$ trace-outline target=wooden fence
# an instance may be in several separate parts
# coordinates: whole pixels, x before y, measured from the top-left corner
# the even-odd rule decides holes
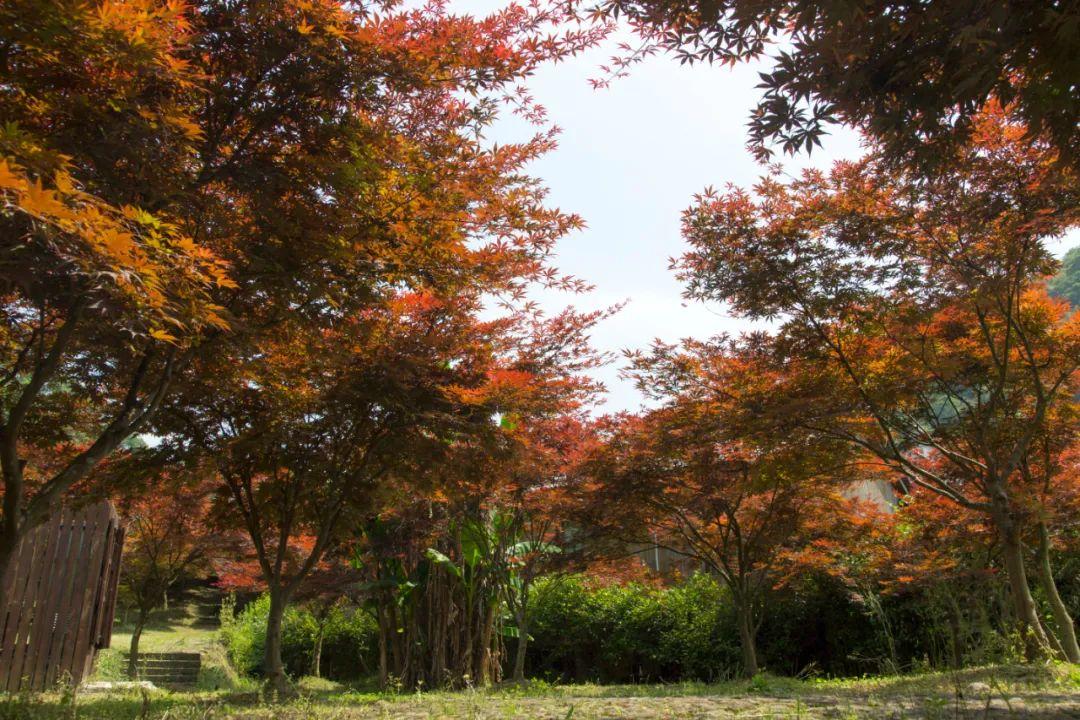
[[[0,691],[43,690],[66,678],[78,684],[90,672],[97,650],[109,646],[114,615],[123,533],[116,511],[109,502],[103,502],[75,511],[64,508],[24,538],[7,573],[2,580],[6,605],[0,618]]]

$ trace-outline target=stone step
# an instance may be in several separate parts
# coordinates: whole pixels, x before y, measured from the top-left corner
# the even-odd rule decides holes
[[[137,674],[139,679],[148,680],[154,682],[164,681],[171,682],[197,682],[199,674],[198,672],[187,672],[181,673],[144,671],[140,669]]]
[[[140,653],[136,663],[139,679],[149,681],[161,685],[191,685],[197,683],[201,667],[201,657],[200,653],[166,652],[164,653]],[[122,653],[125,663],[130,657],[127,653]]]
[[[201,661],[201,654],[190,652],[139,652],[139,659],[170,660],[188,660]],[[124,652],[124,656],[127,657],[128,653]]]
[[[176,671],[180,672],[191,671],[198,671],[201,666],[199,663],[182,663],[150,662],[144,662],[140,661],[136,663],[138,667],[156,671]]]

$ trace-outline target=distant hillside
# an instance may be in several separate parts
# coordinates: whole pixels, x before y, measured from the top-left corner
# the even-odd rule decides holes
[[[1062,268],[1057,275],[1048,282],[1048,289],[1051,295],[1066,299],[1075,307],[1080,307],[1080,245],[1068,251],[1064,257]]]

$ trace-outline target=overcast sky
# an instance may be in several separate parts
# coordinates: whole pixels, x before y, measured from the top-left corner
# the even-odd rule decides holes
[[[684,302],[681,285],[668,269],[670,257],[681,255],[685,246],[679,233],[680,213],[705,186],[750,185],[763,173],[745,148],[747,118],[757,98],[758,66],[744,65],[732,68],[681,65],[667,57],[652,57],[604,90],[593,90],[588,81],[612,52],[609,46],[560,64],[543,68],[529,84],[537,101],[548,109],[550,120],[563,129],[558,148],[531,168],[550,187],[550,204],[581,215],[589,227],[562,240],[558,249],[557,267],[595,285],[595,291],[585,297],[543,292],[535,296],[552,313],[570,304],[586,310],[628,301],[624,310],[598,327],[592,337],[596,347],[610,351],[647,347],[656,338],[669,342],[688,337],[705,337],[746,327],[745,323],[729,316],[723,306]],[[789,173],[810,165],[826,167],[835,159],[859,157],[859,136],[840,127],[811,155],[783,159]],[[631,383],[618,377],[623,363],[620,356],[614,365],[598,372],[610,392],[602,412],[637,409],[643,400]],[[494,140],[522,140],[530,128],[510,119],[495,127]],[[480,13],[500,4],[489,0],[455,0],[455,11]]]

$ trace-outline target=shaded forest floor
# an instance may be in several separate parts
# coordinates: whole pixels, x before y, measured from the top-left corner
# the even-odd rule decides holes
[[[527,720],[574,720],[710,718],[794,720],[829,719],[852,720],[870,718],[944,720],[948,718],[1029,718],[1033,720],[1080,718],[1080,666],[1060,666],[979,668],[959,672],[851,680],[795,680],[768,676],[716,685],[686,684],[629,686],[551,685],[542,684],[486,690],[400,694],[362,692],[324,681],[310,679],[300,682],[300,698],[277,705],[263,704],[256,692],[114,692],[102,694],[54,694],[37,697],[7,697],[0,701],[0,720],[28,718],[106,720],[355,720],[371,718],[496,720],[509,717]]]

